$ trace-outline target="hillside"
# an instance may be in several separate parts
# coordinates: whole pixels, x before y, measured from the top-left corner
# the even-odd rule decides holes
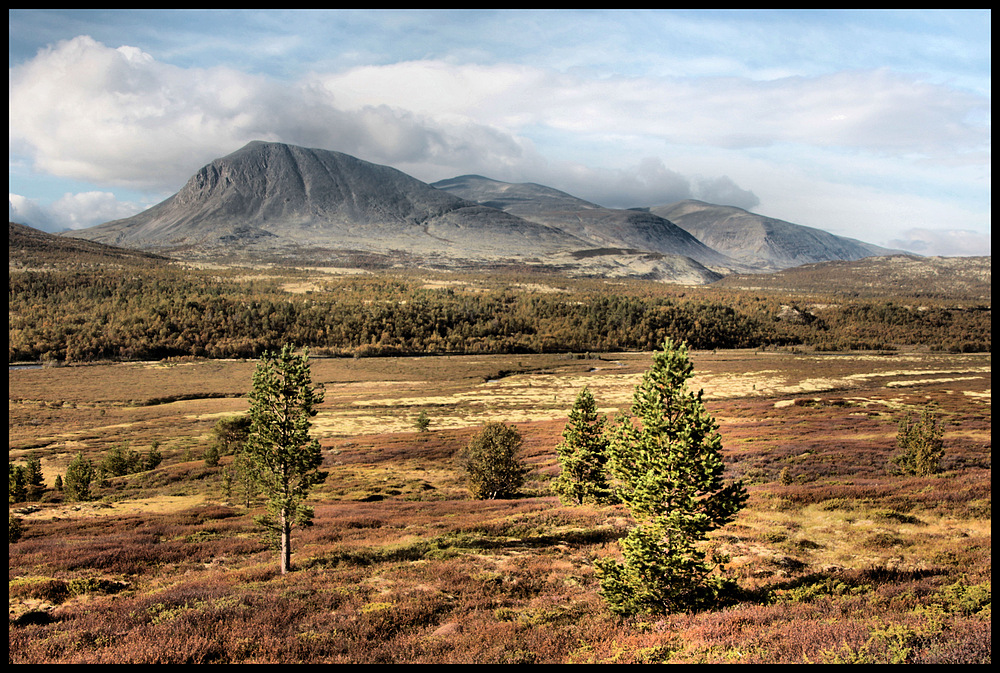
[[[768,274],[742,275],[729,276],[717,282],[715,287],[751,290],[765,289],[781,293],[849,296],[854,297],[895,297],[949,299],[984,302],[987,306],[991,306],[991,257],[919,257],[904,255],[872,257],[851,261],[833,261],[805,265]]]
[[[49,266],[64,268],[83,265],[140,265],[145,266],[168,263],[170,260],[162,256],[142,251],[111,246],[86,240],[64,237],[44,232],[22,224],[9,222],[8,244],[9,250],[9,267],[13,269],[34,268]]]
[[[777,270],[806,264],[835,260],[854,260],[871,256],[892,254],[897,252],[852,239],[834,235],[825,231],[755,214],[736,207],[714,205],[695,200],[686,200],[674,204],[643,209],[671,221],[711,248],[762,270]]]

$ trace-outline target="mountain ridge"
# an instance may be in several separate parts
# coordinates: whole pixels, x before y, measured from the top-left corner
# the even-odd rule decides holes
[[[536,183],[505,183],[481,176],[461,176],[429,185],[399,170],[338,152],[254,140],[238,150],[201,167],[177,193],[140,214],[63,235],[188,259],[239,261],[258,260],[341,264],[359,256],[378,258],[380,265],[462,268],[478,265],[528,265],[581,276],[632,277],[698,284],[713,282],[726,275],[770,270],[793,258],[785,251],[771,259],[748,259],[744,250],[719,249],[698,237],[689,212],[678,213],[688,226],[675,224],[662,208],[610,209]],[[832,243],[807,259],[819,262],[839,254]],[[800,233],[808,228],[784,222],[785,230]],[[827,242],[840,239],[824,232]]]
[[[773,271],[807,264],[838,260],[851,261],[871,256],[882,256],[912,253],[884,248],[817,229],[761,215],[733,206],[722,206],[691,199],[671,204],[642,209],[668,219],[708,246],[746,264],[757,267],[762,270]]]

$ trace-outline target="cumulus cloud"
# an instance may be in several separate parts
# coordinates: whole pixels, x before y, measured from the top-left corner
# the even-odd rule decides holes
[[[502,165],[518,161],[524,154],[524,145],[513,136],[465,118],[438,122],[397,106],[374,104],[348,110],[337,108],[335,95],[311,80],[287,83],[226,68],[186,69],[164,64],[132,46],[113,49],[83,35],[40,52],[33,60],[10,69],[10,148],[31,158],[36,170],[97,183],[161,190],[178,188],[198,167],[255,139],[279,141],[346,152],[378,163],[429,165],[496,162]]]
[[[338,93],[344,106],[393,104],[428,115],[461,114],[507,129],[538,125],[576,134],[621,139],[655,137],[668,142],[730,148],[746,148],[788,143],[860,148],[901,155],[919,152],[931,155],[954,152],[956,147],[971,151],[989,146],[989,100],[974,93],[920,81],[917,77],[882,69],[839,72],[808,77],[788,76],[765,81],[730,77],[621,77],[590,79],[517,65],[462,65],[430,61],[364,67],[317,77],[324,89]]]
[[[78,229],[85,228],[113,220],[129,217],[143,210],[145,206],[135,203],[118,201],[114,193],[97,191],[66,195],[49,205],[42,205],[35,201],[17,194],[9,194],[9,221],[25,224],[49,232],[57,232],[69,229]]]

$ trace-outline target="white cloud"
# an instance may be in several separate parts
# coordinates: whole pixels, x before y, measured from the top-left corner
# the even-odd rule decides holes
[[[85,228],[113,220],[129,217],[143,210],[147,206],[135,203],[118,201],[113,192],[94,192],[68,194],[47,206],[17,194],[9,194],[9,221],[25,224],[49,232]]]
[[[891,247],[912,251],[919,254],[945,256],[991,256],[991,235],[969,230],[944,229],[938,230],[915,228],[902,231],[902,237],[888,241]]]

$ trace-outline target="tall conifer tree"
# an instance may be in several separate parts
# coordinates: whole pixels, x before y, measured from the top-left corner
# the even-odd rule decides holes
[[[267,515],[258,518],[258,522],[277,534],[279,547],[279,567],[282,575],[291,569],[291,529],[312,525],[313,510],[303,504],[311,488],[326,479],[326,473],[319,470],[322,458],[319,442],[310,437],[311,419],[316,413],[316,406],[324,400],[321,388],[313,385],[307,355],[296,356],[287,344],[279,354],[265,353],[256,367],[249,397],[250,430],[244,448],[248,471],[260,486],[267,499]]]
[[[623,564],[609,558],[600,562],[597,569],[604,596],[613,611],[623,614],[648,613],[658,614],[710,607],[731,584],[715,571],[722,559],[708,556],[701,544],[710,532],[732,521],[746,502],[747,494],[741,483],[724,485],[721,441],[716,424],[702,403],[702,392],[692,393],[686,384],[694,372],[685,345],[676,345],[668,339],[635,391],[630,417],[617,419],[610,444],[610,463],[619,496],[635,518],[637,524],[621,544],[624,560]]]

